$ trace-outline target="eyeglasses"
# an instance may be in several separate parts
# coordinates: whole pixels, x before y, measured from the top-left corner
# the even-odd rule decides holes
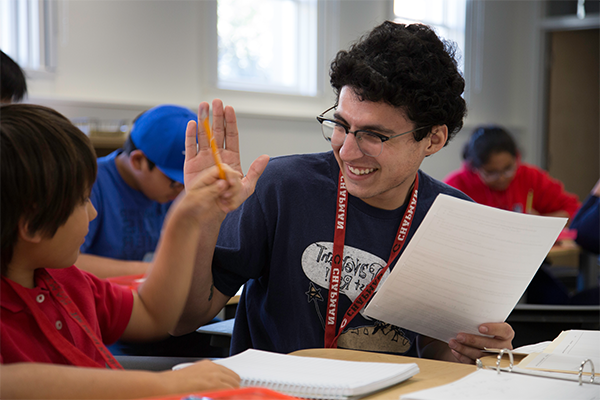
[[[484,170],[480,168],[476,169],[481,178],[485,181],[495,181],[501,178],[512,178],[516,173],[518,166],[516,162],[509,167],[502,171],[498,171],[490,172]]]
[[[323,116],[337,106],[333,106],[322,113],[315,118],[321,123],[322,132],[325,139],[330,142],[332,146],[342,147],[348,134],[354,134],[359,149],[367,156],[376,157],[382,153],[383,149],[383,143],[393,138],[416,132],[429,127],[422,127],[395,135],[387,136],[374,132],[363,130],[350,131],[348,127],[340,122],[326,118]]]

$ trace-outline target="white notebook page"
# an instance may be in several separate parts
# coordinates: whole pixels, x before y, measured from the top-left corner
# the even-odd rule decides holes
[[[239,354],[226,358],[213,361],[236,372],[242,379],[242,386],[258,386],[267,387],[285,393],[293,395],[319,398],[321,393],[323,398],[344,398],[367,393],[404,381],[419,372],[418,366],[414,363],[403,364],[347,361],[309,357],[295,356],[250,349]]]

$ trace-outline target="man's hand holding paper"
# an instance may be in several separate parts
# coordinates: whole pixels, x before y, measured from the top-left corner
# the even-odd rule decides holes
[[[420,333],[419,347],[423,356],[448,359],[451,355],[462,362],[472,362],[481,355],[483,348],[510,348],[514,333],[511,327],[504,322],[522,295],[565,224],[566,218],[542,217],[505,211],[458,199],[440,195],[433,204],[423,222],[388,277],[365,310],[365,315]]]

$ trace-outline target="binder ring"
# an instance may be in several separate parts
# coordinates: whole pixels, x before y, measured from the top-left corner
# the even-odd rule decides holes
[[[588,382],[592,383],[594,382],[595,374],[595,370],[594,365],[591,359],[587,359],[583,361],[582,360],[579,370],[578,377],[579,381],[579,385],[581,386],[583,382],[583,372],[585,364],[589,362],[591,366],[591,374],[590,381]]]
[[[497,357],[496,368],[498,374],[500,374],[500,364],[502,357],[505,353],[508,353],[510,362],[509,365],[508,372],[512,372],[514,361],[513,354],[511,350],[506,348],[503,348],[500,352]]]

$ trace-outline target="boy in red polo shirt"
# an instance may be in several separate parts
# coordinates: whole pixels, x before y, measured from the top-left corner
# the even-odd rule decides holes
[[[153,266],[144,284],[135,292],[100,279],[73,266],[88,229],[88,224],[97,214],[88,197],[96,176],[96,158],[89,139],[63,116],[55,111],[41,106],[18,104],[3,106],[0,111],[1,155],[1,249],[0,398],[131,398],[234,387],[239,386],[239,377],[232,371],[208,361],[197,362],[192,368],[158,373],[141,371],[118,371],[121,367],[104,345],[122,337],[129,340],[154,340],[166,336],[178,321],[189,291],[196,252],[204,250],[210,257],[211,249],[198,249],[197,243],[214,244],[219,226],[227,212],[237,207],[247,196],[238,174],[226,166],[227,180],[218,180],[218,170],[213,168],[188,186],[168,215]],[[261,171],[255,171],[256,180]]]

